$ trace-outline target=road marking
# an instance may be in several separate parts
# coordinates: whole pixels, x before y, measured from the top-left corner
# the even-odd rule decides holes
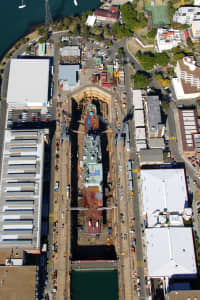
[[[172,136],[168,138],[171,140],[176,140],[177,139],[176,136]]]
[[[144,262],[140,261],[137,262],[137,267],[143,267],[144,266]]]

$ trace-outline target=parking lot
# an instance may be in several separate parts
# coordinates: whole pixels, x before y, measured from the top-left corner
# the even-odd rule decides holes
[[[26,126],[31,127],[33,126],[38,127],[42,126],[43,128],[42,123],[47,123],[51,121],[55,120],[55,118],[52,107],[48,107],[46,113],[41,113],[41,109],[23,109],[25,110],[8,109],[7,116],[7,128],[13,128],[18,127],[16,128],[22,127],[22,128]]]

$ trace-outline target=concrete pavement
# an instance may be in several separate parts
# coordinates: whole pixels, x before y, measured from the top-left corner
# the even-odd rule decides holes
[[[141,292],[140,293],[139,299],[146,299],[145,279],[144,270],[144,262],[143,249],[142,240],[141,225],[139,195],[138,180],[139,178],[138,173],[133,173],[133,189],[134,193],[133,200],[133,212],[135,219],[135,226],[136,244],[136,248],[137,270],[137,274],[140,279]],[[130,158],[133,162],[133,168],[135,169],[139,169],[140,167],[136,151],[135,136],[135,132],[132,120],[129,120],[130,140],[130,150],[131,148]],[[129,111],[132,107],[132,95],[130,83],[130,76],[129,67],[127,64],[125,67],[125,86],[127,93],[127,111]]]

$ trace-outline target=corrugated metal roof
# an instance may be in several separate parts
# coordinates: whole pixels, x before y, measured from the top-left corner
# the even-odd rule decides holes
[[[76,85],[78,80],[77,73],[80,69],[80,66],[78,65],[59,65],[59,80],[63,80],[68,82],[68,85],[72,87]]]
[[[140,157],[141,163],[163,163],[163,153],[162,149],[145,149],[140,151]]]

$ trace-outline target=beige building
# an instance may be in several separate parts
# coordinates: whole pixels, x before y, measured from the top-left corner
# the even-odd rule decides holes
[[[172,79],[172,83],[177,100],[192,99],[194,99],[200,97],[200,69],[196,64],[196,60],[195,62],[194,57],[185,57],[181,60],[178,60],[177,63],[175,70],[177,77]]]

